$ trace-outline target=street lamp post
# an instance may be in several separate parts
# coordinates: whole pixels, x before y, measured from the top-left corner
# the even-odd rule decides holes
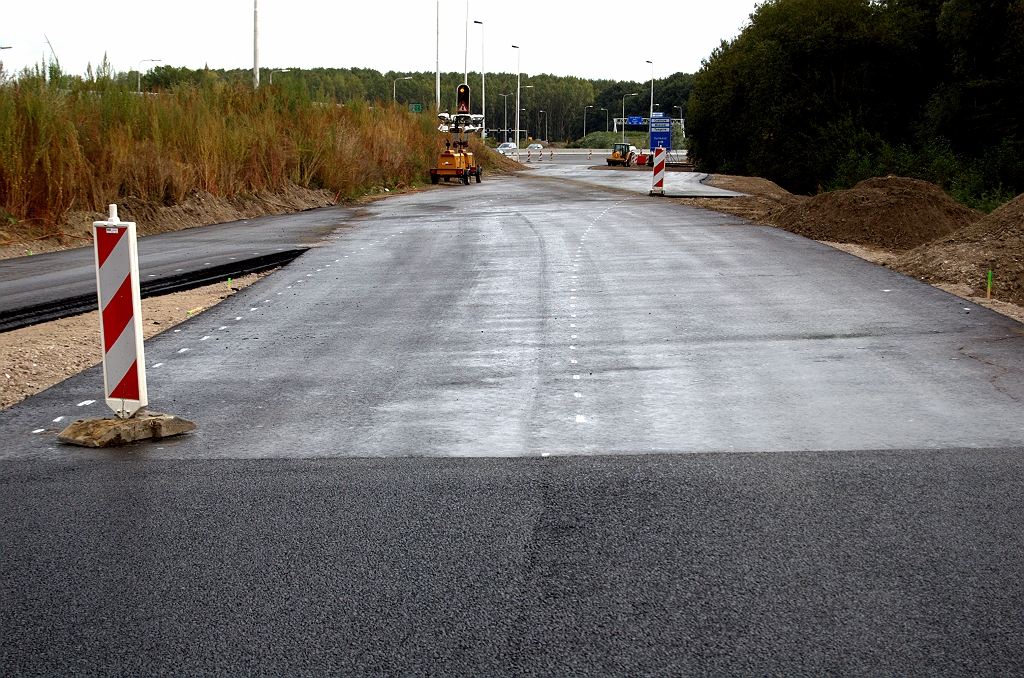
[[[685,129],[683,125],[683,106],[673,106],[673,109],[678,109],[680,112],[680,121],[682,136],[685,140]]]
[[[586,118],[587,110],[588,108],[592,108],[595,106],[591,105],[586,105],[584,111],[583,137],[585,140],[586,134]]]
[[[527,119],[526,128],[522,131],[524,131],[527,137],[529,137],[528,128],[528,121]],[[524,113],[526,113],[526,109],[524,108],[520,110]]]
[[[606,134],[609,130],[609,114],[608,109],[604,108],[601,108],[602,111],[606,112]]]
[[[161,59],[144,59],[139,62],[137,73],[137,91],[141,94],[141,64],[147,62],[161,62]],[[6,47],[2,49],[7,49]]]
[[[650,114],[649,118],[653,118],[654,106],[654,68],[653,61],[648,60],[645,62],[651,64],[651,97]]]
[[[482,21],[474,21],[474,24],[480,25],[481,29],[481,77],[482,81],[481,98],[481,110],[482,114],[481,125],[482,129],[481,138],[486,138],[487,134],[486,121],[486,95],[484,51],[484,25]]]
[[[518,160],[520,115],[521,71],[521,52],[519,47],[515,45],[511,47],[517,50],[517,81],[516,104],[515,125],[515,129],[517,156],[517,160]]]
[[[545,127],[544,125],[545,133],[545,137],[544,139],[545,143],[549,143],[548,134],[548,115],[546,111],[540,109],[539,113],[543,113],[545,116]]]
[[[270,71],[269,83],[272,87],[273,81],[273,73],[285,73],[290,72],[290,69],[274,69]]]
[[[505,138],[505,142],[508,142],[508,132],[507,109],[507,98],[512,94],[499,94],[499,96],[503,97],[504,119],[504,125],[503,129]]]
[[[396,95],[397,81],[402,80],[408,80],[412,79],[412,76],[407,76],[405,77],[401,77],[393,80],[393,100],[396,100]]]
[[[632,93],[623,96],[622,101],[622,114],[623,124],[622,137],[622,141],[624,144],[626,140],[625,133],[626,119],[624,105],[625,98],[632,96],[638,96],[638,93]]]

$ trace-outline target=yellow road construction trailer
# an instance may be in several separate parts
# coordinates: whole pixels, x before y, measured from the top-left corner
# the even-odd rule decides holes
[[[440,113],[438,116],[442,123],[438,128],[441,132],[451,132],[452,140],[446,140],[446,149],[438,157],[437,166],[429,170],[432,184],[436,184],[442,179],[447,182],[454,178],[467,186],[474,177],[477,183],[481,183],[482,169],[475,161],[473,153],[468,150],[468,142],[469,134],[480,130],[483,115],[470,115],[469,101],[470,89],[468,85],[462,84],[457,88],[457,110],[456,114]]]

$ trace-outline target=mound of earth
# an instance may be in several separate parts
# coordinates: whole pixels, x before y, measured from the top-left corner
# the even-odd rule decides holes
[[[898,250],[908,250],[950,234],[977,221],[982,214],[957,203],[938,186],[921,180],[890,176],[864,180],[851,189],[820,194],[806,201],[790,205],[773,219],[778,227],[818,240],[851,243]]]
[[[979,296],[985,294],[989,269],[993,272],[993,297],[1024,306],[1024,193],[983,218],[935,241],[923,245],[901,255],[892,264],[892,268],[932,284],[940,283],[968,285]]]
[[[704,182],[712,186],[746,194],[745,196],[726,198],[669,198],[671,201],[730,214],[747,219],[761,225],[775,226],[777,217],[789,207],[809,200],[806,196],[793,195],[773,182],[764,178],[716,174],[708,177]]]

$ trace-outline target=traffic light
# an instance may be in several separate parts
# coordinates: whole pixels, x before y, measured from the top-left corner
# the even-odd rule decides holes
[[[457,91],[457,114],[470,114],[470,89],[468,85],[464,84],[459,84]]]

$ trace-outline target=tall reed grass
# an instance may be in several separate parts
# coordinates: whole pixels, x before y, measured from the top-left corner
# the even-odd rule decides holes
[[[346,195],[358,195],[371,188],[423,181],[438,149],[440,137],[431,114],[412,114],[393,104],[354,102],[342,105],[331,99],[314,99],[302,88],[263,87],[257,91],[245,86],[213,82],[182,86],[168,92],[138,94],[126,83],[104,74],[92,79],[47,77],[40,68],[9,78],[0,74],[0,207],[7,222],[0,229],[10,235],[27,232],[23,227],[28,221],[55,227],[70,210],[104,211],[106,205],[129,195],[174,204],[196,189],[222,197],[281,189],[289,182],[308,188],[323,188]]]

